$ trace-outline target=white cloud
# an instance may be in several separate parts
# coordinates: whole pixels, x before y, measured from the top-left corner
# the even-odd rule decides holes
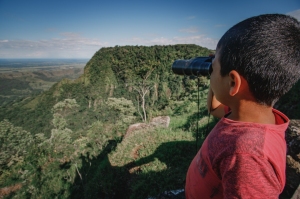
[[[181,29],[179,30],[180,32],[193,33],[199,32],[198,28],[196,27],[192,27],[185,29]]]
[[[300,21],[300,9],[287,13],[287,15],[293,16],[295,18],[299,21]]]
[[[158,45],[190,44],[196,44],[211,49],[215,49],[218,41],[214,39],[210,38],[205,35],[198,35],[183,37],[175,37],[171,38],[154,36],[155,37],[136,37],[129,39],[118,40],[113,43],[103,42],[97,39],[91,39],[83,37],[78,34],[69,32],[59,34],[62,36],[59,38],[54,38],[47,40],[0,40],[0,58],[91,58],[101,47],[119,45],[143,45],[147,46]]]
[[[66,33],[61,33],[62,38],[54,38],[47,40],[36,40],[38,41],[30,40],[0,40],[0,58],[49,58],[53,57],[58,58],[87,58],[91,57],[94,53],[102,47],[108,44],[104,42],[101,42],[97,39],[91,39],[83,37],[75,33],[68,32]]]
[[[165,45],[184,44],[195,44],[211,49],[215,49],[217,44],[218,40],[207,37],[204,35],[197,35],[195,36],[182,37],[178,37],[168,38],[162,37],[151,39],[146,39],[137,37],[124,41],[123,40],[124,45],[144,45],[148,46],[155,45]]]
[[[80,34],[72,32],[63,32],[59,34],[61,35],[68,38],[79,38],[80,36]]]

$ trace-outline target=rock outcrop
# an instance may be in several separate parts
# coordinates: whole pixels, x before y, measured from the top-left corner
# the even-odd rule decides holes
[[[300,183],[300,120],[291,120],[288,128],[286,132],[287,152],[286,184],[283,192],[280,197],[280,199],[283,199],[300,198],[300,190],[297,190],[297,188],[300,189],[299,185]]]
[[[170,122],[170,117],[168,116],[161,116],[153,118],[150,120],[150,124],[154,126],[159,126],[168,128],[167,127],[169,126]]]
[[[152,118],[149,123],[139,123],[133,124],[129,126],[124,137],[125,138],[130,134],[135,131],[136,131],[140,130],[145,129],[143,130],[148,129],[155,127],[163,127],[167,128],[169,125],[170,121],[170,117],[168,116],[157,116],[159,117]]]

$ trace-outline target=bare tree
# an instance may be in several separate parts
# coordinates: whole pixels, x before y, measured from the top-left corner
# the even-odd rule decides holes
[[[138,97],[138,111],[141,117],[144,122],[147,122],[147,117],[145,104],[146,100],[145,98],[147,94],[154,86],[148,79],[152,72],[153,72],[154,68],[152,68],[152,69],[148,71],[144,77],[143,76],[142,82],[138,83],[140,84],[138,85],[133,86],[133,89],[139,94]],[[143,112],[143,115],[140,111],[139,106],[141,106]],[[140,104],[141,101],[141,105]]]

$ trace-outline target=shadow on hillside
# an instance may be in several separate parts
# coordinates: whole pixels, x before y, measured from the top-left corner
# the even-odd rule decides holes
[[[71,194],[70,198],[78,199],[101,198],[110,198],[108,199],[117,198],[129,198],[126,194],[128,191],[125,185],[127,184],[126,179],[128,177],[128,173],[124,168],[120,167],[115,167],[111,165],[108,158],[108,154],[116,148],[117,142],[113,140],[110,140],[108,145],[103,150],[101,154],[89,161],[86,157],[81,157],[83,164],[79,172],[80,176],[77,171],[75,182],[71,188]],[[115,180],[118,179],[118,181]]]
[[[188,167],[196,152],[195,149],[195,142],[187,141],[177,141],[162,143],[155,151],[152,155],[138,159],[121,167],[111,165],[107,154],[116,147],[117,143],[112,141],[110,143],[98,157],[88,162],[82,156],[83,165],[80,171],[81,177],[77,174],[75,182],[71,188],[72,195],[69,197],[74,199],[81,198],[107,198],[111,199],[128,198],[147,198],[150,196],[156,196],[165,191],[184,188],[185,181],[185,177]],[[157,161],[162,162],[165,166],[160,169],[156,168]],[[152,168],[147,171],[144,170],[150,168]],[[141,172],[143,168],[143,173]]]
[[[180,127],[186,131],[192,131],[195,138],[195,139],[200,141],[205,139],[209,133],[218,121],[219,119],[216,118],[208,115],[207,109],[206,107],[202,107],[201,109],[200,107],[199,113],[195,113],[191,115],[187,118],[187,122]],[[196,146],[198,150],[199,148],[199,141]],[[199,121],[198,131],[197,129],[197,121]],[[206,116],[208,116],[208,118],[203,118]],[[210,120],[210,122],[207,121]]]

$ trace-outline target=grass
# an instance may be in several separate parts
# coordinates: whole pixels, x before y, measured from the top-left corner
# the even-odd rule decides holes
[[[188,132],[180,130],[172,130],[169,128],[158,128],[146,131],[141,130],[133,133],[127,137],[117,146],[116,150],[109,154],[108,157],[110,165],[107,165],[113,168],[119,168],[124,172],[118,176],[126,177],[127,186],[126,190],[129,192],[130,198],[148,198],[146,197],[157,195],[167,190],[181,189],[184,188],[186,172],[191,161],[195,154],[195,139],[192,132]],[[111,179],[107,179],[106,182],[111,182]]]

